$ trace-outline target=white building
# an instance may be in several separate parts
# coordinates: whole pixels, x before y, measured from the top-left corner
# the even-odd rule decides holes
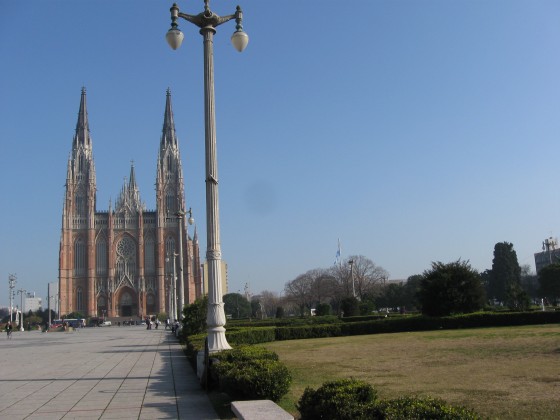
[[[35,292],[27,292],[25,297],[23,301],[23,311],[24,313],[28,313],[30,311],[34,312],[39,310],[42,309],[42,298],[36,296]]]

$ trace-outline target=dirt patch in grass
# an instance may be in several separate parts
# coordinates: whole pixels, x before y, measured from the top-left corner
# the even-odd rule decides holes
[[[393,398],[404,395],[430,396],[441,398],[451,403],[472,408],[485,417],[505,419],[560,419],[560,355],[558,348],[560,341],[560,326],[556,325],[509,327],[446,331],[387,334],[267,343],[266,347],[278,353],[281,360],[289,367],[294,379],[289,395],[280,401],[280,405],[296,415],[295,405],[306,387],[316,388],[328,380],[351,377],[367,381],[373,385],[381,398]]]

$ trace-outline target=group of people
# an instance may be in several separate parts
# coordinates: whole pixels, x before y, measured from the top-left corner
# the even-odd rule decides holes
[[[166,331],[169,327],[170,328],[172,333],[175,333],[179,326],[179,322],[176,318],[174,321],[175,322],[171,322],[169,318],[166,321],[166,325],[165,329]]]
[[[146,328],[149,330],[151,330],[153,325],[155,325],[155,329],[158,329],[160,322],[158,318],[156,317],[153,318],[153,321],[150,317],[146,317],[145,321],[147,326]]]
[[[156,330],[157,329],[159,328],[160,322],[158,318],[156,317],[151,318],[146,316],[145,321],[146,325],[146,329],[151,330],[154,325]],[[172,322],[168,317],[165,322],[165,330],[170,329],[172,333],[175,333],[179,327],[179,321],[176,319]]]

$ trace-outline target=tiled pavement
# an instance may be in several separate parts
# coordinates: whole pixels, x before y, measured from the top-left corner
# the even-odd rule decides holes
[[[170,332],[163,329],[146,330],[143,326],[86,328],[70,332],[14,332],[11,340],[7,339],[5,331],[0,337],[0,419],[140,419],[189,419],[198,420],[219,418],[214,411],[206,394],[201,388],[195,374],[190,367],[177,341]]]

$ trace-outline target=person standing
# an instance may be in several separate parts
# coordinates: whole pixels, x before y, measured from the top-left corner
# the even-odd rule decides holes
[[[6,326],[7,335],[7,339],[11,339],[12,337],[12,331],[13,327],[11,323],[12,322],[8,322]]]

